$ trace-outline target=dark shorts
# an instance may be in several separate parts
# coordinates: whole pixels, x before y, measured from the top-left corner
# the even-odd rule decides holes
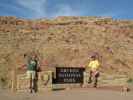
[[[92,71],[91,69],[90,73],[90,77],[91,76],[98,78],[100,75],[99,71]]]

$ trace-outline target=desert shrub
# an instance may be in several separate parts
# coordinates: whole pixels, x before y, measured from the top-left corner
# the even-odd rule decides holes
[[[8,73],[5,67],[3,66],[4,67],[0,66],[0,88],[4,88],[7,87],[8,83],[8,77],[7,73]]]
[[[0,88],[4,88],[8,86],[8,82],[9,78],[8,79],[9,75],[8,71],[9,73],[8,68],[6,64],[0,64]]]
[[[127,83],[132,83],[133,85],[133,78],[129,78],[127,81]]]
[[[6,88],[8,84],[8,79],[5,77],[0,77],[0,88]]]

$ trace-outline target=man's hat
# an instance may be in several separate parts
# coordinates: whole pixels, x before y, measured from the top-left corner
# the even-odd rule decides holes
[[[98,53],[97,52],[93,52],[90,56],[90,58],[94,58],[98,57]]]

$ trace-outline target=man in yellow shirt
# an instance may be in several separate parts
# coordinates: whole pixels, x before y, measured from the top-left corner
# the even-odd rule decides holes
[[[97,85],[99,74],[99,70],[100,64],[98,60],[97,61],[96,56],[91,56],[91,60],[88,65],[87,67],[87,71],[89,69],[90,76],[89,77],[89,82],[87,83],[92,83],[92,76],[94,79],[94,87],[97,87]]]

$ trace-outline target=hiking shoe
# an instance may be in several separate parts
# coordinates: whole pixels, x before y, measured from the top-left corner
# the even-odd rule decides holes
[[[97,88],[97,85],[92,86],[95,88]]]

